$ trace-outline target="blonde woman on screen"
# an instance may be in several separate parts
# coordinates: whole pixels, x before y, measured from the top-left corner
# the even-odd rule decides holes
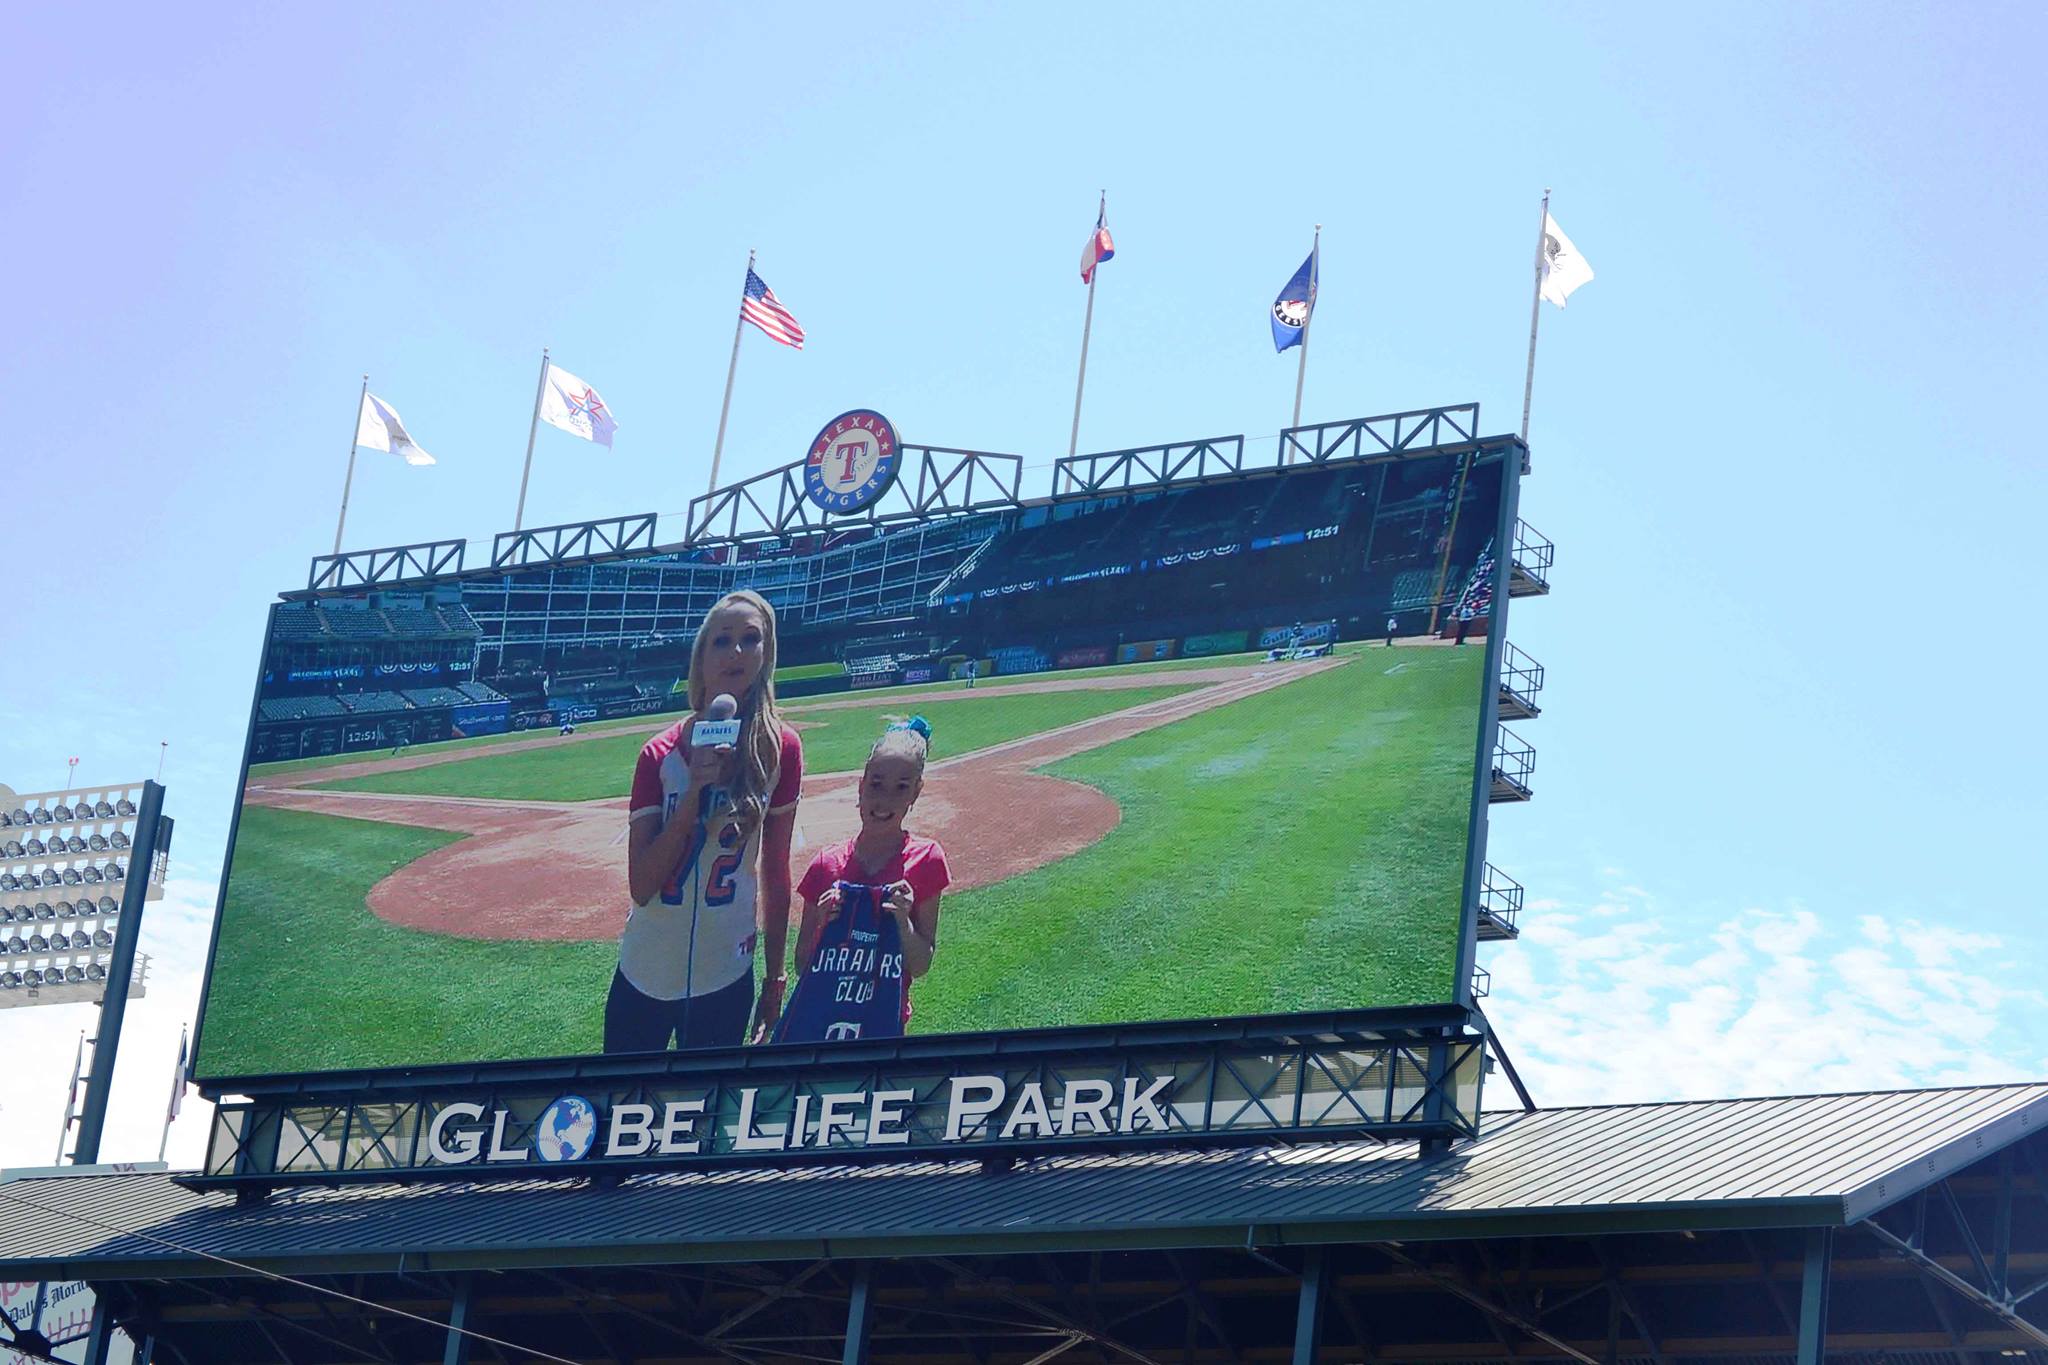
[[[733,1046],[759,1037],[781,1011],[790,900],[790,848],[803,764],[800,738],[782,719],[775,704],[776,623],[773,608],[756,593],[735,590],[715,603],[698,629],[687,678],[690,714],[647,742],[637,760],[629,812],[628,877],[632,904],[605,1010],[604,1050],[608,1053]],[[722,695],[736,701],[739,736],[734,744],[692,744],[692,733]],[[757,1006],[753,976],[757,948],[766,962],[766,977]]]

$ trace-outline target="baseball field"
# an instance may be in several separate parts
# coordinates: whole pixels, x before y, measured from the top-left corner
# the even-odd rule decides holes
[[[1128,665],[840,694],[785,705],[805,744],[794,866],[858,828],[851,787],[885,716],[917,710],[934,725],[933,758],[910,829],[944,843],[956,880],[944,899],[935,965],[913,988],[912,1033],[1000,1030],[1440,1001],[1451,997],[1484,653],[1417,641],[1396,649],[1342,645],[1331,658],[1270,663],[1251,655]],[[671,717],[587,725],[572,737],[540,732],[253,767],[248,777],[197,1057],[198,1074],[214,1077],[594,1053],[625,916],[625,800],[639,747]]]

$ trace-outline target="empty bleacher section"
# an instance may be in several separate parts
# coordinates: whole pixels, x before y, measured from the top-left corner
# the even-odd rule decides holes
[[[258,762],[426,742],[507,729],[508,700],[492,688],[473,683],[481,631],[460,602],[460,590],[452,585],[424,591],[367,593],[359,597],[281,604],[274,613],[257,710],[254,760]]]
[[[297,721],[325,717],[335,717],[347,715],[347,708],[330,696],[311,695],[300,697],[263,698],[258,707],[259,722],[278,721]]]
[[[832,660],[842,636],[866,623],[921,614],[926,598],[1001,526],[1000,518],[983,514],[891,531],[798,536],[782,540],[645,557],[626,562],[536,569],[466,584],[461,601],[481,629],[480,677],[523,671],[557,673],[562,659],[584,650],[627,647],[643,660],[651,649],[674,644],[680,674],[698,625],[715,601],[740,586],[761,593],[775,608],[785,636],[780,662],[792,665]]]
[[[1117,655],[1125,643],[1178,639],[1185,654],[1221,653],[1250,648],[1294,620],[1333,620],[1338,638],[1375,637],[1393,613],[1409,634],[1427,629],[1432,607],[1457,595],[1498,528],[1490,516],[1453,516],[1457,466],[1447,459],[1290,470],[1240,480],[1055,503],[1010,515],[1003,532],[935,597],[933,625],[987,650],[997,673]],[[1492,506],[1499,472],[1480,465],[1464,487],[1464,509]]]

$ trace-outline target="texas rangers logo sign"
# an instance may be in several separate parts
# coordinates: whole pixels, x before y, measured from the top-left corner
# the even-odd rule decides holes
[[[858,511],[878,501],[894,482],[901,462],[899,437],[891,422],[874,410],[857,409],[842,414],[826,424],[810,444],[803,478],[807,497],[825,512],[846,514]]]

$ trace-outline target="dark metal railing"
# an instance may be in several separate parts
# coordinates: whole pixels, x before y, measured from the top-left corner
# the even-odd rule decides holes
[[[1528,799],[1531,793],[1530,782],[1535,764],[1535,749],[1503,726],[1498,728],[1492,773],[1491,799],[1495,801],[1515,801]]]
[[[307,588],[309,592],[331,591],[421,579],[429,579],[461,571],[466,539],[454,539],[317,556],[311,560]]]
[[[499,534],[494,538],[491,562],[493,568],[538,567],[638,550],[649,551],[655,547],[656,513],[645,513],[594,521],[530,528]]]
[[[1052,489],[1055,498],[1104,494],[1162,485],[1176,481],[1195,482],[1244,472],[1244,437],[1237,435],[1066,457],[1055,460]]]
[[[1518,718],[1535,716],[1539,711],[1535,699],[1543,688],[1545,672],[1543,666],[1510,642],[1504,642],[1499,683],[1503,693],[1503,705],[1512,704]]]
[[[1514,574],[1527,582],[1530,591],[1541,592],[1548,590],[1548,581],[1555,554],[1554,543],[1519,518],[1516,523],[1511,564]]]
[[[1479,900],[1479,909],[1482,919],[1492,921],[1499,931],[1498,937],[1511,938],[1518,934],[1518,920],[1525,900],[1525,887],[1488,862],[1483,869],[1483,877]]]
[[[1389,454],[1443,454],[1444,448],[1475,443],[1478,439],[1479,404],[1471,403],[1282,429],[1279,436],[1279,464],[1297,463],[1320,464],[1335,460]]]

